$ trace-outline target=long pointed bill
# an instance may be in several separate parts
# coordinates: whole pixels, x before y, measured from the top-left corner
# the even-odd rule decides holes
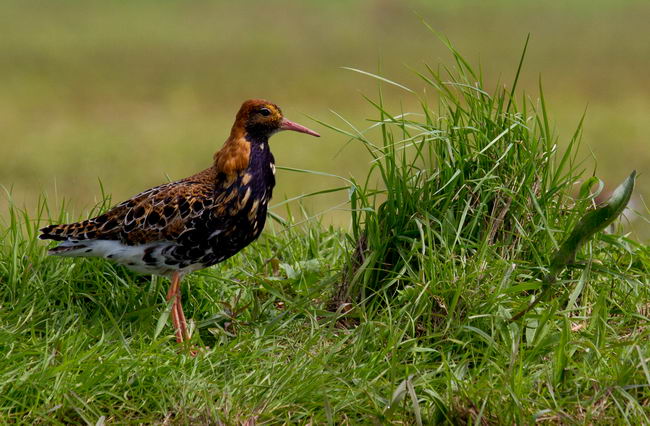
[[[281,123],[280,130],[289,130],[308,134],[317,137],[321,137],[318,133],[303,126],[299,124],[293,122],[285,118],[283,118]]]

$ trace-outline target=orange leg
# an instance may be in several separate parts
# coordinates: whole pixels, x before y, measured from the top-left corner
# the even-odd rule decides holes
[[[167,302],[174,298],[171,311],[173,325],[175,329],[176,339],[178,343],[182,343],[187,334],[185,317],[182,311],[182,307],[180,304],[180,287],[181,275],[178,271],[173,273],[170,287],[167,294]],[[181,319],[181,314],[182,316],[182,322]]]
[[[187,323],[186,318],[184,314],[181,302],[181,290],[179,284],[175,300],[176,311],[183,339],[184,340],[189,340],[190,336],[187,327]],[[179,281],[180,284],[180,278]]]

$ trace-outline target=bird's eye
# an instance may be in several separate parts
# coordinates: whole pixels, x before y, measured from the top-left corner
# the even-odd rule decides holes
[[[271,115],[271,111],[267,108],[261,108],[259,111],[260,114],[264,116],[268,116]]]

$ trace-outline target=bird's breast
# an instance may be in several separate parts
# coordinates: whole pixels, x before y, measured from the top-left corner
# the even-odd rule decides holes
[[[264,144],[262,148],[251,149],[250,161],[248,167],[235,175],[227,176],[222,176],[217,186],[217,193],[213,207],[213,217],[219,218],[215,224],[215,236],[220,240],[227,239],[235,244],[246,244],[258,237],[264,227],[268,205],[275,183],[275,166],[273,156],[268,150],[268,145]]]

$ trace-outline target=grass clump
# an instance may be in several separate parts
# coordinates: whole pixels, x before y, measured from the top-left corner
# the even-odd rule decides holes
[[[166,281],[137,276],[106,261],[47,258],[44,246],[36,243],[36,230],[44,218],[64,221],[65,212],[49,211],[45,202],[32,214],[13,207],[0,230],[0,421],[19,423],[246,423],[376,424],[491,423],[647,423],[650,385],[648,332],[650,248],[618,233],[599,234],[578,253],[578,264],[559,275],[550,299],[544,300],[518,322],[509,320],[537,294],[555,251],[593,204],[592,179],[585,180],[581,191],[572,191],[583,174],[575,155],[580,133],[578,129],[561,152],[551,128],[542,96],[538,102],[515,95],[515,87],[487,92],[481,78],[454,49],[454,67],[420,73],[424,83],[435,92],[436,109],[423,97],[421,114],[390,113],[382,95],[370,102],[379,115],[368,130],[345,130],[346,134],[364,145],[372,156],[371,171],[363,181],[351,179],[352,233],[307,221],[298,227],[293,219],[271,226],[262,239],[222,265],[193,274],[183,281],[183,305],[194,330],[193,344],[211,346],[195,358],[178,351],[170,325],[164,325]],[[334,287],[336,314],[325,310]]]
[[[368,247],[359,281],[363,281],[352,298],[362,301],[368,292],[377,293],[387,283],[403,285],[410,277],[416,281],[429,281],[440,274],[439,268],[431,268],[432,262],[444,264],[454,270],[466,264],[484,265],[496,257],[511,262],[521,258],[540,266],[546,264],[550,253],[557,248],[557,239],[590,204],[590,198],[574,199],[571,189],[582,173],[576,169],[575,158],[580,129],[576,130],[562,154],[550,126],[543,97],[538,102],[525,97],[519,102],[515,99],[516,79],[511,89],[499,86],[491,94],[484,88],[483,79],[453,48],[455,67],[437,70],[427,67],[426,71],[418,74],[436,95],[437,108],[431,107],[429,98],[421,98],[421,113],[389,113],[380,94],[378,101],[369,100],[380,116],[368,130],[379,133],[380,142],[374,142],[366,131],[346,132],[364,145],[372,157],[371,171],[365,181],[354,186],[351,195],[353,214],[353,230],[356,241]]]
[[[372,157],[371,170],[363,182],[354,181],[350,193],[353,237],[357,250],[353,276],[343,296],[355,301],[365,301],[386,290],[397,291],[414,282],[427,282],[441,276],[441,269],[456,271],[471,264],[480,272],[497,260],[527,267],[530,277],[540,276],[551,262],[552,255],[584,214],[594,206],[593,200],[600,192],[590,192],[598,178],[584,179],[585,172],[576,159],[582,122],[562,149],[551,127],[540,83],[540,96],[537,101],[523,95],[519,102],[515,97],[523,55],[512,88],[499,85],[490,94],[484,86],[482,75],[474,70],[450,44],[455,61],[455,67],[436,70],[429,67],[418,75],[435,94],[436,107],[429,106],[430,98],[420,97],[422,109],[419,113],[390,113],[384,102],[381,91],[377,100],[368,99],[379,116],[368,129],[360,130],[352,126],[350,131],[332,128],[363,144]],[[411,92],[408,88],[379,76],[359,71]],[[582,183],[579,194],[574,189]],[[380,141],[372,139],[377,134]]]
[[[582,122],[561,148],[550,121],[541,86],[538,100],[516,93],[523,55],[511,87],[497,86],[492,92],[485,88],[482,76],[449,44],[455,65],[417,72],[433,96],[420,97],[420,113],[390,112],[380,88],[378,99],[368,99],[378,116],[367,129],[360,130],[341,117],[349,129],[328,126],[364,146],[372,158],[371,171],[363,181],[355,181],[350,192],[354,253],[328,307],[362,323],[379,317],[389,322],[421,357],[449,369],[449,384],[459,392],[443,401],[465,407],[458,410],[439,407],[441,418],[464,411],[475,423],[478,419],[521,422],[541,418],[583,421],[632,415],[646,420],[648,378],[643,368],[635,368],[621,403],[611,390],[620,384],[610,362],[621,353],[606,343],[636,346],[647,355],[647,330],[644,324],[635,333],[621,332],[622,323],[608,329],[607,338],[592,331],[612,322],[611,314],[635,323],[648,304],[648,247],[617,233],[599,235],[573,258],[585,239],[571,245],[577,234],[591,236],[614,218],[601,214],[603,222],[588,221],[600,215],[589,213],[600,190],[593,190],[597,177],[588,177],[577,158]],[[519,322],[512,322],[543,288],[555,297],[547,298]],[[415,95],[413,90],[376,74],[354,70]],[[571,255],[557,264],[561,244],[564,253],[569,246]],[[626,204],[633,184],[634,172],[627,181]],[[556,277],[569,262],[570,270]],[[645,363],[640,357],[635,363],[639,367]],[[645,313],[639,324],[648,323]]]

